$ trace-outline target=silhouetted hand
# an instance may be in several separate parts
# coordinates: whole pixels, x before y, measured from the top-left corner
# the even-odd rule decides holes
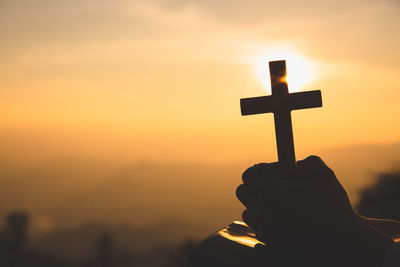
[[[377,266],[378,262],[382,260],[385,249],[391,244],[392,239],[371,226],[365,219],[354,211],[344,190],[331,169],[327,167],[319,157],[313,156],[298,162],[294,168],[284,168],[278,163],[261,163],[247,169],[243,175],[243,184],[237,188],[237,198],[248,208],[243,213],[243,219],[256,233],[258,239],[273,248],[285,251],[287,255],[293,254],[301,257],[305,260],[317,262],[322,259],[332,258],[320,266],[338,266]]]

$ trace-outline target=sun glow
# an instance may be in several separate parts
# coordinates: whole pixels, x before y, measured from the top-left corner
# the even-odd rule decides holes
[[[276,60],[286,60],[287,70],[287,80],[289,91],[294,92],[304,90],[306,85],[314,79],[315,75],[314,70],[310,61],[303,57],[299,54],[292,51],[276,50],[272,50],[267,52],[260,55],[255,56],[253,61],[255,65],[256,70],[256,74],[258,78],[262,83],[266,89],[270,90],[270,79],[268,62]]]

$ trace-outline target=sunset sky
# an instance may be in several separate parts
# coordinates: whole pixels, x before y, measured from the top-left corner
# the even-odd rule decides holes
[[[299,157],[330,148],[370,144],[391,144],[400,142],[399,106],[400,92],[400,2],[393,0],[280,1],[192,0],[134,0],[130,1],[82,0],[66,1],[56,0],[0,0],[0,139],[2,159],[27,161],[56,156],[97,157],[122,161],[152,160],[219,163],[249,160],[264,161],[276,160],[273,118],[271,114],[244,117],[240,115],[239,98],[269,94],[267,61],[271,59],[287,59],[289,90],[322,90],[323,108],[292,112],[295,146]]]

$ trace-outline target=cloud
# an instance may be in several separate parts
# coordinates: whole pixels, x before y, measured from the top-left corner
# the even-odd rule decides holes
[[[339,16],[350,9],[365,6],[365,2],[340,0],[337,1],[325,0],[320,1],[316,0],[301,1],[295,0],[270,1],[256,0],[249,0],[245,2],[238,0],[221,0],[217,1],[209,0],[153,0],[166,8],[178,9],[188,5],[195,5],[205,12],[214,16],[221,20],[225,20],[234,23],[252,23],[262,21],[269,21],[281,18],[284,20],[291,20],[299,18],[305,18],[309,17],[314,18],[318,17],[322,18],[327,14],[335,14]]]

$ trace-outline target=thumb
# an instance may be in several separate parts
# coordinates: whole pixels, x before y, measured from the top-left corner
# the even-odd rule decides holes
[[[336,181],[336,177],[334,173],[324,162],[320,157],[313,155],[312,155],[303,160],[301,160],[297,162],[297,166],[301,172],[312,177],[309,178],[318,177],[323,179],[330,176],[330,178],[334,177]]]

